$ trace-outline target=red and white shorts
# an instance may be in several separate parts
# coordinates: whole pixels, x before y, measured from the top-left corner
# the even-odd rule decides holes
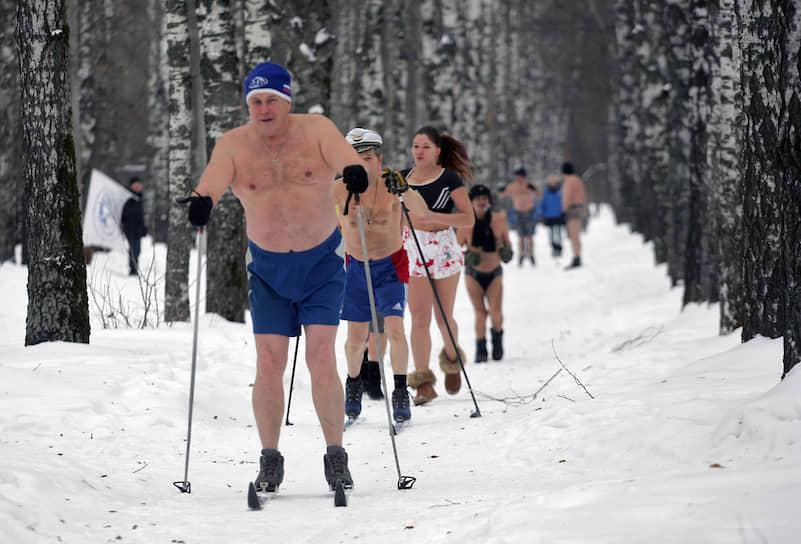
[[[433,279],[445,278],[461,272],[464,264],[463,252],[461,247],[457,242],[455,231],[451,228],[438,231],[425,231],[415,229],[415,233],[426,259],[425,263]],[[403,232],[404,246],[407,252],[409,263],[409,277],[427,277],[426,271],[410,229],[405,225]]]

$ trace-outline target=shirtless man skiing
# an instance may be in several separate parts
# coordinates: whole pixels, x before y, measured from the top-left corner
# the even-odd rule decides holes
[[[275,492],[284,477],[284,458],[277,449],[284,410],[283,376],[287,362],[289,337],[298,335],[303,325],[306,339],[306,360],[311,376],[313,401],[327,446],[323,468],[330,487],[340,480],[348,488],[353,484],[342,442],[344,395],[335,360],[335,340],[344,292],[345,276],[334,199],[335,174],[342,172],[344,185],[352,192],[362,192],[367,186],[367,176],[359,156],[330,120],[320,115],[291,113],[291,76],[282,66],[267,62],[254,67],[243,83],[251,122],[223,134],[217,142],[207,166],[194,192],[197,196],[190,197],[189,220],[195,226],[205,226],[214,205],[229,187],[244,207],[249,244],[248,257],[249,293],[257,359],[256,378],[252,393],[253,410],[263,450],[255,487]]]
[[[431,213],[421,196],[414,191],[407,191],[408,186],[402,178],[383,168],[382,138],[377,132],[357,127],[347,132],[346,139],[358,153],[367,172],[368,184],[366,191],[360,195],[360,205],[367,253],[365,257],[361,240],[355,199],[351,199],[346,209],[348,191],[344,184],[335,186],[335,200],[340,213],[339,219],[347,255],[347,279],[342,319],[348,321],[348,333],[345,348],[348,365],[348,375],[345,386],[346,391],[345,414],[350,420],[359,417],[364,386],[360,377],[363,354],[367,344],[371,312],[364,261],[368,259],[376,309],[383,317],[384,329],[389,341],[391,366],[393,371],[394,389],[392,396],[393,419],[399,422],[408,421],[411,416],[407,380],[409,350],[403,320],[407,297],[409,276],[408,261],[402,238],[403,214],[398,194],[402,193],[408,208],[420,217],[427,218]],[[386,181],[382,179],[382,172],[387,172]]]

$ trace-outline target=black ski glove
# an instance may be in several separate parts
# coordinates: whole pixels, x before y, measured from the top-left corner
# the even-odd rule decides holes
[[[346,166],[343,170],[343,180],[349,192],[358,194],[365,192],[368,186],[368,180],[367,173],[363,166],[356,164]]]
[[[176,202],[181,204],[189,202],[188,218],[191,224],[197,227],[203,227],[208,223],[213,205],[211,197],[207,196],[203,196],[199,195],[177,200]]]
[[[408,183],[404,177],[399,171],[386,168],[384,168],[382,173],[388,192],[399,195],[409,189]]]
[[[498,251],[500,257],[503,262],[507,263],[511,261],[513,257],[513,249],[509,246],[502,246]]]

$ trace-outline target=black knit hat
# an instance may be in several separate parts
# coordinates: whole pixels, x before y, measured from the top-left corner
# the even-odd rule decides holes
[[[476,184],[471,187],[468,194],[471,201],[480,196],[487,196],[492,203],[492,195],[491,191],[487,186],[480,184]]]

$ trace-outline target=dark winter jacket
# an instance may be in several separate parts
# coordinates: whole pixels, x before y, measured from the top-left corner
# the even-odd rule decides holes
[[[122,230],[127,239],[140,238],[147,234],[147,230],[144,221],[144,217],[142,200],[136,196],[133,196],[126,201],[122,211],[121,223]]]

